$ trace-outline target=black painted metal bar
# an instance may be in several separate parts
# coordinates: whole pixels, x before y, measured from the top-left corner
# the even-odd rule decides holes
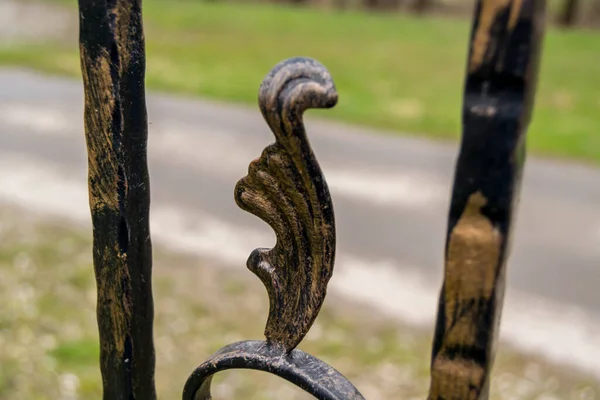
[[[517,206],[525,157],[525,138],[533,105],[544,22],[544,0],[477,0],[471,36],[464,96],[462,144],[457,162],[449,214],[445,259],[445,275],[440,295],[437,323],[432,352],[430,400],[487,399],[504,294],[505,268],[510,248],[512,220]]]
[[[151,279],[152,253],[149,229],[149,182],[146,157],[147,123],[144,86],[145,56],[141,9],[141,0],[79,0],[81,64],[85,91],[85,128],[88,154],[90,206],[93,224],[93,255],[98,293],[97,315],[100,338],[100,357],[104,400],[151,400],[156,398],[154,383],[155,358],[152,334],[153,308]]]

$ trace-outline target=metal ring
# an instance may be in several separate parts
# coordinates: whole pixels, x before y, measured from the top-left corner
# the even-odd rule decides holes
[[[219,372],[231,369],[247,369],[258,370],[271,373],[278,376],[299,387],[319,400],[364,400],[364,398],[356,388],[339,372],[324,362],[296,348],[287,354],[283,347],[274,345],[264,341],[241,341],[223,347],[193,372],[185,384],[183,395],[183,400],[211,400],[210,387],[213,375]]]

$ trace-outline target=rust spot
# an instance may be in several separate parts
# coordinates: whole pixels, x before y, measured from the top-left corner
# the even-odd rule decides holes
[[[481,365],[480,360],[470,359],[473,355],[486,350],[479,341],[481,336],[481,329],[490,330],[489,326],[480,324],[481,317],[492,310],[488,309],[497,283],[498,269],[502,268],[501,259],[502,236],[487,217],[481,213],[481,209],[487,204],[487,200],[480,191],[470,196],[462,215],[450,234],[446,257],[443,299],[445,323],[441,347],[432,364],[432,374],[431,399],[438,398],[435,394],[444,395],[439,398],[471,399],[476,400],[482,391],[486,381],[486,365]],[[463,349],[464,353],[456,354],[456,349]],[[494,331],[486,333],[493,339]]]
[[[487,200],[479,191],[470,196],[465,210],[450,235],[445,268],[445,286],[446,316],[452,316],[456,308],[461,306],[461,303],[482,298],[490,299],[495,284],[500,258],[502,238],[501,234],[492,224],[488,218],[481,213],[481,208],[486,205]],[[476,316],[473,312],[462,317],[463,325],[449,317],[445,328],[455,327],[447,339],[456,339],[456,344],[463,343],[468,337],[471,342],[476,339],[469,334],[474,328],[470,327],[470,321]]]
[[[473,72],[479,68],[484,62],[487,54],[492,54],[494,49],[499,45],[495,42],[496,38],[492,36],[491,30],[495,20],[502,11],[510,6],[510,12],[508,24],[508,29],[513,30],[518,20],[522,6],[522,0],[483,0],[479,15],[477,16],[478,22],[477,30],[474,34],[469,63],[469,72]]]
[[[121,58],[120,63],[120,67],[122,70],[126,70],[130,64],[133,49],[136,44],[135,40],[129,40],[129,36],[132,35],[131,30],[136,28],[132,23],[132,16],[133,8],[130,0],[117,0],[115,6],[112,10],[115,16],[117,29],[115,33],[115,38],[117,42],[118,52]],[[143,34],[140,39],[143,40]],[[133,35],[137,34],[133,31]]]
[[[513,0],[511,7],[508,26],[511,31],[514,29],[519,18],[520,12],[522,8],[522,1],[524,0]]]
[[[117,178],[118,165],[113,151],[112,118],[115,101],[113,91],[113,84],[110,71],[109,54],[107,50],[103,49],[99,57],[93,61],[89,56],[85,48],[80,45],[80,49],[82,60],[82,73],[85,89],[85,129],[88,154],[89,200],[91,209],[98,211],[105,207],[118,211]]]
[[[432,383],[429,396],[430,399],[449,399],[480,400],[481,388],[486,380],[485,371],[483,367],[471,361],[460,359],[452,360],[440,357],[435,360],[432,367]]]

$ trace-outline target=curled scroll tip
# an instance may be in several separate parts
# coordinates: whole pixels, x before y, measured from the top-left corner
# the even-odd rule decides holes
[[[260,87],[259,94],[259,104],[262,114],[271,126],[270,116],[281,113],[283,108],[288,108],[294,110],[300,114],[309,108],[332,108],[338,103],[338,94],[332,78],[327,68],[317,61],[311,58],[301,57],[295,57],[279,62],[265,77]]]

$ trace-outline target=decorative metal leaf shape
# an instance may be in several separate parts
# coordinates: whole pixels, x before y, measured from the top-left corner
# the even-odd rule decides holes
[[[259,103],[262,114],[276,138],[276,142],[267,147],[260,157],[250,164],[248,175],[239,181],[235,190],[235,200],[239,207],[257,216],[269,224],[276,233],[278,243],[271,249],[260,248],[253,251],[247,262],[247,267],[262,280],[269,294],[270,310],[265,330],[265,335],[269,343],[282,345],[288,353],[295,348],[306,334],[314,321],[324,301],[327,285],[333,270],[335,254],[335,229],[333,208],[328,188],[318,163],[308,141],[303,122],[303,112],[310,108],[332,108],[337,102],[338,96],[330,74],[323,65],[314,60],[305,58],[293,58],[280,63],[267,75],[260,88]]]
[[[271,226],[277,235],[277,243],[273,249],[254,249],[246,264],[265,284],[270,298],[270,311],[265,331],[266,341],[242,341],[225,346],[196,368],[186,382],[183,393],[183,400],[211,400],[211,378],[219,372],[231,369],[250,369],[272,373],[296,385],[320,400],[365,400],[356,388],[339,372],[322,361],[295,348],[307,333],[323,303],[328,282],[332,275],[335,253],[335,236],[334,215],[330,195],[322,173],[308,142],[302,119],[304,111],[309,108],[331,108],[337,103],[337,94],[330,75],[323,65],[311,59],[293,58],[279,64],[268,74],[260,88],[259,103],[263,115],[276,138],[276,142],[265,149],[260,157],[250,164],[248,175],[239,181],[235,190],[236,203],[243,209],[259,217]]]

